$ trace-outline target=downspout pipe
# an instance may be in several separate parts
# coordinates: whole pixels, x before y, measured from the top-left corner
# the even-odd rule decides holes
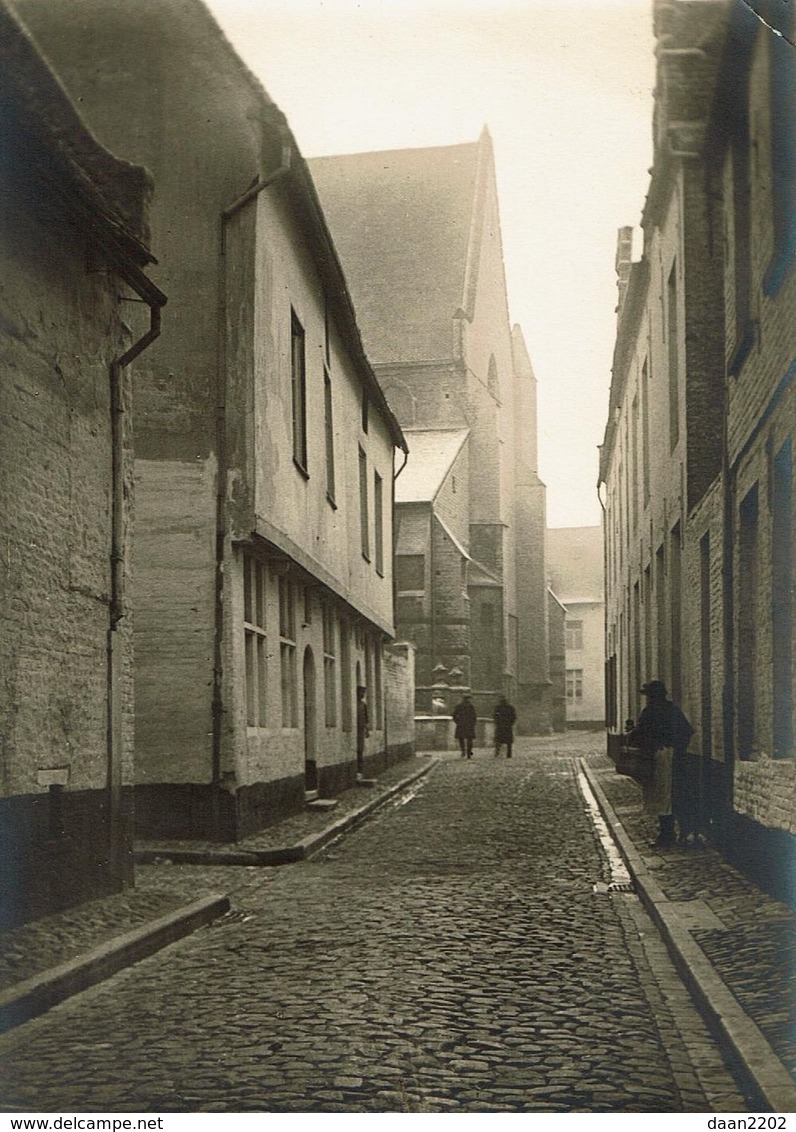
[[[240,211],[260,194],[290,172],[293,164],[293,145],[286,127],[278,126],[282,141],[280,164],[270,171],[260,175],[254,183],[221,212],[219,227],[219,265],[217,306],[218,336],[215,420],[217,469],[214,602],[214,649],[213,672],[211,779],[212,787],[219,787],[222,777],[222,724],[224,709],[223,686],[224,658],[223,642],[224,628],[224,576],[225,570],[227,451],[226,428],[227,368],[227,339],[226,316],[227,290],[227,225]],[[218,831],[220,821],[219,800],[214,789],[213,798],[213,822]]]
[[[109,828],[109,866],[111,876],[116,884],[123,888],[126,878],[126,847],[123,842],[122,799],[123,776],[122,769],[122,706],[119,688],[125,657],[124,650],[116,647],[119,624],[125,616],[124,553],[124,422],[123,371],[136,358],[161,334],[161,311],[167,298],[134,264],[116,265],[122,277],[150,308],[150,328],[110,365],[111,485],[111,569],[107,655],[108,692],[107,737],[108,764],[107,773]]]

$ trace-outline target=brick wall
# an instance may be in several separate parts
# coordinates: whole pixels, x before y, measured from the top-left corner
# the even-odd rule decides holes
[[[110,870],[111,832],[107,790],[108,774],[111,483],[110,364],[127,343],[118,300],[119,280],[104,272],[86,270],[88,248],[62,216],[63,203],[51,200],[23,163],[5,169],[0,256],[5,284],[0,295],[0,444],[3,454],[3,485],[0,494],[0,663],[3,693],[0,704],[0,817],[4,915],[10,919],[30,917],[115,888],[130,877]],[[114,638],[119,657],[116,686],[122,718],[119,778],[124,788],[131,782],[133,708],[129,603]],[[122,436],[126,512],[123,518],[124,573],[129,576],[129,526],[132,512],[129,414]],[[122,403],[130,414],[130,376],[122,373]],[[121,845],[129,844],[130,826],[121,819]]]

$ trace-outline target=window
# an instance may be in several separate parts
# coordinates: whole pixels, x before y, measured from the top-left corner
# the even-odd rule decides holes
[[[295,313],[291,311],[291,364],[293,431],[293,454],[295,462],[306,475],[307,469],[306,387],[305,354],[305,341],[304,330]]]
[[[671,681],[671,692],[675,702],[679,703],[682,695],[681,665],[682,643],[682,544],[681,523],[677,522],[671,532],[670,539],[669,576],[670,580],[670,662],[669,673]]]
[[[325,604],[323,608],[322,624],[323,636],[324,670],[325,710],[325,722],[327,727],[335,727],[337,723],[336,652],[335,611],[331,605]]]
[[[583,620],[567,620],[565,628],[565,647],[569,650],[581,650],[583,647]]]
[[[738,625],[738,683],[737,698],[738,720],[738,752],[741,760],[753,757],[756,731],[756,702],[757,628],[758,621],[756,605],[759,566],[758,557],[758,489],[756,484],[742,501],[740,510],[739,554]]]
[[[341,698],[342,730],[349,733],[352,729],[352,697],[350,631],[347,622],[340,620],[340,654],[341,658],[340,671],[340,682]]]
[[[381,643],[377,641],[374,651],[374,699],[373,708],[374,714],[373,725],[375,730],[381,730],[383,726],[382,720],[383,704],[382,669]]]
[[[649,364],[646,359],[642,368],[642,463],[643,485],[643,498],[645,507],[649,502],[650,496],[650,448],[649,425]]]
[[[266,725],[267,691],[266,589],[267,583],[267,573],[265,565],[248,554],[243,555],[244,619],[246,708],[247,725],[251,727],[262,727]]]
[[[396,584],[398,592],[423,592],[425,587],[425,555],[400,555],[396,557],[395,562]]]
[[[568,702],[574,703],[583,699],[583,669],[566,669],[566,698]]]
[[[369,398],[366,390],[363,389],[361,407],[361,428],[364,433],[368,433],[369,421]]]
[[[793,651],[793,552],[793,467],[791,442],[789,438],[774,457],[772,493],[772,590],[771,594],[773,705],[773,752],[775,757],[787,757],[793,753],[793,686],[792,673]]]
[[[369,526],[368,517],[367,455],[360,446],[359,451],[359,473],[361,550],[364,558],[370,562]]]
[[[324,369],[324,407],[325,429],[326,465],[326,494],[330,503],[335,504],[335,473],[334,450],[333,410],[331,379],[328,370]]]
[[[383,539],[383,484],[382,477],[374,471],[374,532],[375,554],[375,564],[377,572],[383,576],[384,570]]]
[[[669,397],[670,446],[673,450],[679,439],[679,342],[677,268],[676,261],[672,266],[668,281],[667,294]]]
[[[279,615],[282,727],[289,728],[297,728],[297,680],[296,657],[295,596],[293,583],[287,578],[281,577],[279,581]]]

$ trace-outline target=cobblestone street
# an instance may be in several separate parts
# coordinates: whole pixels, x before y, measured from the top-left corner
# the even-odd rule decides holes
[[[281,869],[180,870],[196,892],[218,887],[223,870],[234,908],[227,917],[0,1039],[0,1085],[3,1107],[24,1111],[419,1112],[469,1111],[618,1112],[740,1111],[746,1106],[633,893],[605,892],[608,867],[578,786],[576,760],[590,740],[577,734],[561,740],[521,740],[511,762],[479,750],[471,762],[445,756],[427,777],[362,827],[311,861]]]

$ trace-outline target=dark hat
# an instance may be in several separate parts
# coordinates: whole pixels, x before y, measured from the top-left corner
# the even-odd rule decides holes
[[[649,697],[661,697],[665,698],[668,694],[664,683],[659,680],[653,680],[643,685],[640,689],[641,693]]]

